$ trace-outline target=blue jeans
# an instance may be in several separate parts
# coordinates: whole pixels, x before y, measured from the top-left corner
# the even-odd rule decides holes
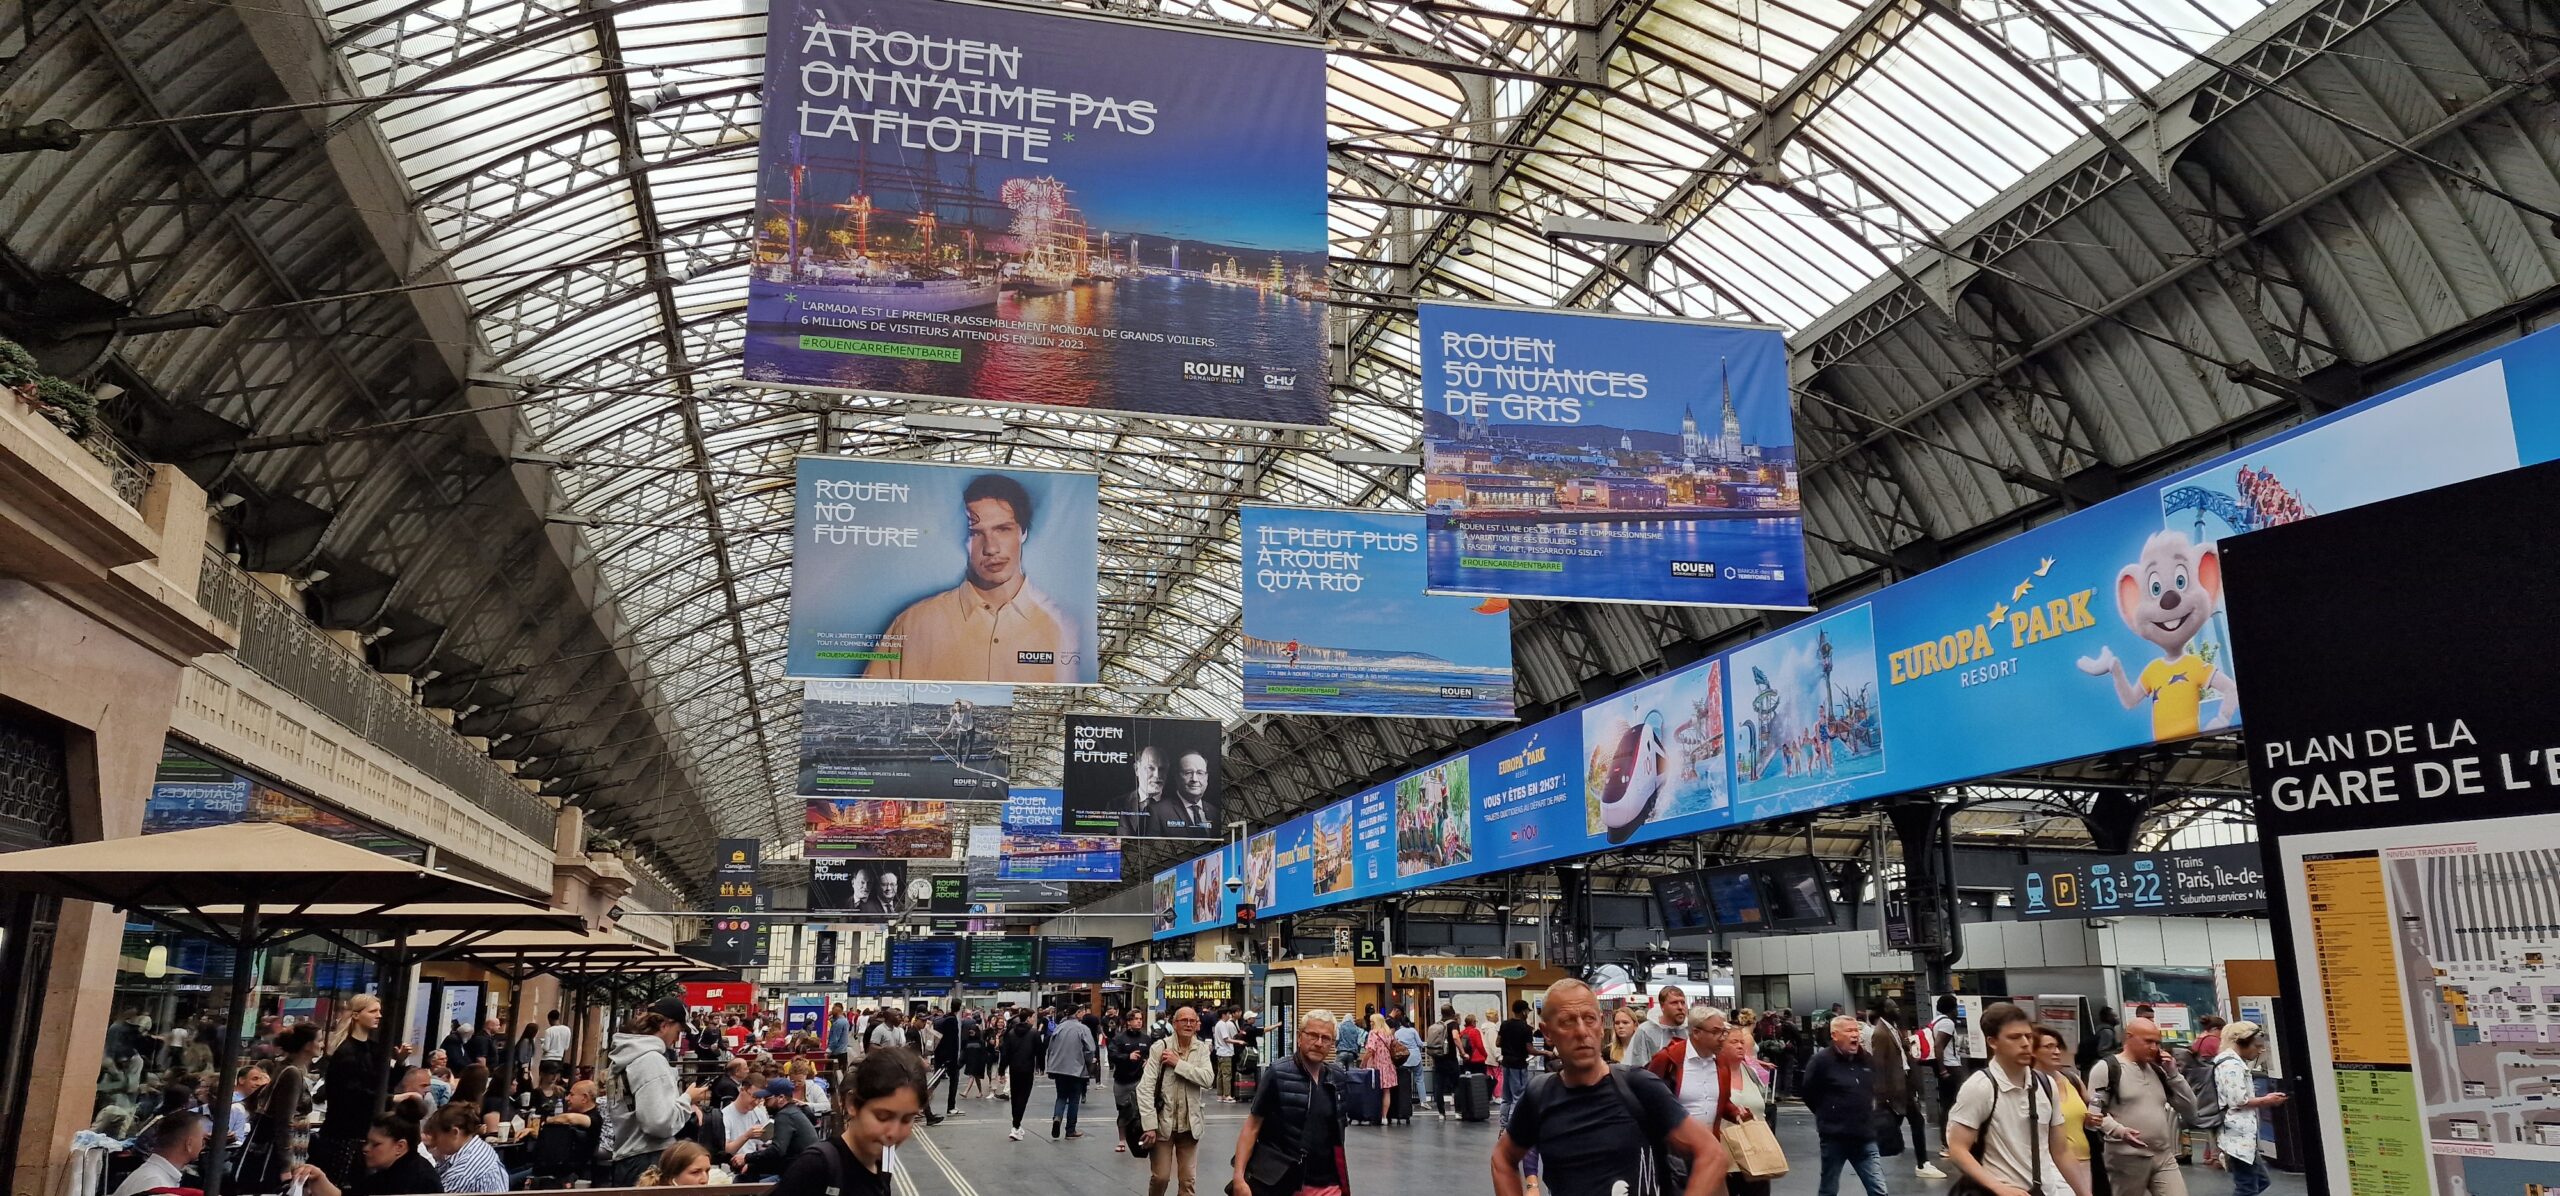
[[[2223,1156],[2224,1166],[2232,1178],[2233,1196],[2258,1196],[2268,1188],[2270,1179],[2266,1166],[2262,1160],[2243,1161],[2226,1152]]]
[[[1512,1113],[1528,1082],[1529,1072],[1524,1068],[1500,1068],[1502,1095],[1500,1102],[1500,1123],[1507,1127]]]
[[[1838,1196],[1839,1172],[1843,1163],[1849,1164],[1855,1171],[1869,1196],[1887,1196],[1888,1190],[1881,1172],[1880,1156],[1875,1141],[1868,1139],[1823,1137],[1820,1141],[1821,1163],[1818,1187],[1819,1196]]]
[[[1084,1077],[1060,1075],[1053,1073],[1051,1077],[1056,1090],[1052,1116],[1053,1124],[1063,1120],[1066,1133],[1077,1133],[1077,1122],[1088,1079]]]

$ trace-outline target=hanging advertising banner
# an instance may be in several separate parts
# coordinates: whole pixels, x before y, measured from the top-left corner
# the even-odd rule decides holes
[[[2560,1069],[2560,1046],[2550,1041],[2550,1003],[2560,987],[2560,674],[2550,666],[2560,580],[2560,463],[2547,463],[2226,541],[2230,636],[2251,677],[2245,751],[2269,890],[2282,1001],[2276,1028],[2295,1105],[2321,1112],[2293,1122],[2308,1137],[2309,1193],[2405,1192],[2428,1196],[2535,1191],[2560,1160],[2546,1095],[2516,1077]],[[2459,586],[2459,615],[2375,629],[2376,600],[2444,592]]]
[[[1329,421],[1326,339],[1327,161],[1324,50],[1316,43],[948,0],[781,0],[768,14],[755,251],[749,275],[745,376],[755,381],[803,388],[1113,411],[1220,422],[1323,426]]]
[[[804,687],[798,780],[800,797],[872,797],[1002,802],[1009,788],[1013,692],[1011,686],[896,682],[807,682]]]
[[[972,827],[970,848],[973,861],[980,849],[979,831],[983,830],[991,880],[1024,882],[1032,892],[1054,892],[1063,900],[1063,881],[1120,880],[1121,846],[1118,839],[1105,836],[1068,835],[1060,833],[1063,817],[1063,793],[1057,789],[1016,789],[1011,792],[998,827]],[[1058,882],[1033,885],[1029,882]]]
[[[1066,749],[1063,776],[1062,833],[1137,838],[1212,839],[1224,836],[1224,792],[1221,778],[1222,728],[1217,721],[1078,714],[1065,716]]]
[[[947,860],[953,858],[954,842],[950,807],[944,802],[879,799],[810,799],[806,804],[804,854],[809,859],[880,859]]]
[[[1245,711],[1252,713],[1508,719],[1515,715],[1508,600],[1425,594],[1425,518],[1416,514],[1245,505],[1240,512],[1243,557],[1242,672]]]
[[[906,889],[910,871],[902,860],[815,859],[811,860],[810,912],[854,915],[893,916],[911,912]]]
[[[715,866],[712,879],[712,919],[706,930],[707,958],[731,966],[748,966],[762,958],[766,935],[763,919],[744,916],[760,912],[765,908],[760,886],[760,842],[752,838],[723,838],[715,844]]]
[[[1097,474],[936,465],[812,455],[796,460],[793,569],[786,674],[806,680],[849,679],[1089,686],[1097,681]]]
[[[1423,301],[1418,308],[1429,541],[1428,584],[1433,592],[1589,601],[1794,608],[1809,607],[1797,465],[1783,338],[1776,329],[1610,314]]]
[[[1011,832],[997,826],[977,825],[970,828],[964,863],[970,901],[977,904],[1015,906],[1065,903],[1068,894],[1065,881],[1004,876],[1004,845]]]
[[[2232,649],[2222,541],[2560,458],[2560,329],[2525,337],[2360,404],[2033,529],[1843,605],[1283,823],[1248,834],[1268,837],[1269,880],[1246,868],[1258,915],[1284,914],[1649,842],[2239,728],[2250,654]],[[1468,822],[1461,830],[1439,815],[1463,789]],[[1169,935],[1206,929],[1176,907]]]

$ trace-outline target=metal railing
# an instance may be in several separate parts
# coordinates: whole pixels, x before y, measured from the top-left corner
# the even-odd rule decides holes
[[[544,846],[551,844],[555,815],[548,805],[408,697],[393,690],[357,653],[352,653],[219,552],[206,551],[197,601],[213,616],[238,628],[238,644],[230,654],[242,664]]]
[[[126,504],[139,510],[153,478],[155,467],[105,428],[102,422],[78,441],[87,452],[110,469],[112,487]]]

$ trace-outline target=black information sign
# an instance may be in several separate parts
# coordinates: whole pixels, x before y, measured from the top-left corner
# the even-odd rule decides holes
[[[1374,932],[1358,932],[1355,937],[1354,966],[1381,966],[1385,963],[1384,936]]]
[[[708,960],[732,966],[751,966],[760,960],[765,943],[761,919],[734,916],[759,912],[763,908],[758,887],[760,844],[753,838],[719,839],[712,882],[714,916],[707,936]]]
[[[1166,1012],[1187,1004],[1203,1011],[1239,1004],[1238,982],[1231,978],[1197,977],[1179,977],[1162,980],[1157,993]]]
[[[839,932],[823,929],[816,932],[814,966],[814,979],[816,983],[831,984],[836,980],[839,943]]]
[[[965,874],[932,875],[928,912],[937,914],[969,913],[968,879]]]
[[[958,978],[960,940],[955,938],[904,938],[890,940],[887,969],[890,986],[903,989],[929,982],[950,982]]]
[[[2253,808],[2268,874],[2278,971],[2272,1000],[2293,1128],[2302,1135],[2306,1193],[2529,1190],[2553,1168],[2530,1139],[2545,1098],[2511,1085],[2516,1068],[2550,1070],[2542,1023],[2551,1000],[2547,959],[2555,924],[2551,860],[2560,853],[2560,614],[2560,464],[2545,464],[2339,511],[2221,541]],[[2524,381],[2509,368],[2518,438],[2552,406],[2546,376]],[[2465,433],[2429,429],[2430,443],[2393,446],[2392,462],[2449,450]],[[2459,378],[2503,390],[2485,368]]]
[[[1111,941],[1106,938],[1046,937],[1042,941],[1039,977],[1042,981],[1097,983],[1106,979],[1110,970]]]
[[[966,947],[962,974],[964,978],[975,981],[1032,980],[1037,974],[1038,939],[1020,936],[981,936],[962,940]]]
[[[2265,876],[2260,849],[2254,843],[2162,852],[2089,857],[2065,862],[2049,857],[2019,871],[2012,885],[2019,920],[2220,913],[2263,910],[2267,904]]]

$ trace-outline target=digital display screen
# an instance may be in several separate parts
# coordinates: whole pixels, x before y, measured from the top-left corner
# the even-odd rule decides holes
[[[1111,942],[1106,938],[1075,938],[1051,937],[1043,939],[1040,978],[1045,981],[1082,982],[1100,982],[1108,977]]]
[[[969,980],[1027,980],[1035,976],[1038,939],[1024,936],[976,937],[965,940],[965,963],[961,972]]]
[[[1666,931],[1682,931],[1708,928],[1713,920],[1712,908],[1700,879],[1696,874],[1677,874],[1654,878],[1652,882],[1653,895],[1660,923]]]
[[[932,876],[928,910],[933,913],[960,913],[968,911],[968,880],[965,874],[947,874]]]
[[[892,986],[903,987],[911,982],[952,981],[958,978],[960,940],[952,938],[923,938],[919,939],[893,939],[890,944],[888,958],[888,979]]]
[[[1805,929],[1828,928],[1833,924],[1833,908],[1828,884],[1818,860],[1810,855],[1764,862],[1760,865],[1761,887],[1767,901],[1768,926],[1775,929]]]
[[[1700,878],[1708,894],[1718,927],[1728,929],[1761,929],[1768,925],[1767,909],[1761,893],[1757,865],[1741,864],[1711,869],[1701,873]]]

